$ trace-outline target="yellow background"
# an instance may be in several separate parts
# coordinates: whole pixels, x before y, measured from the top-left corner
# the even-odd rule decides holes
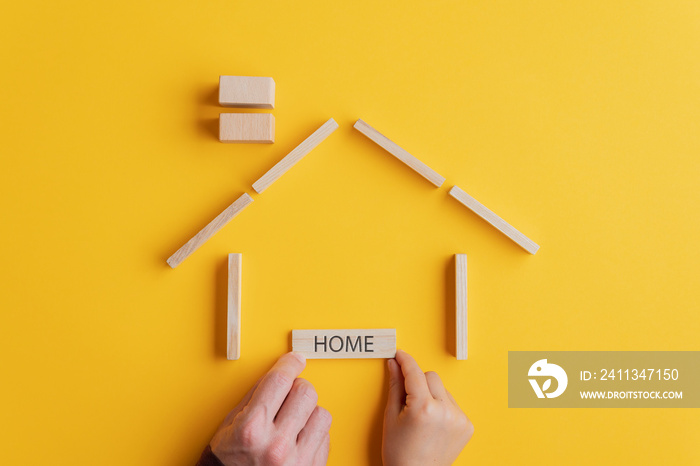
[[[476,426],[475,435],[458,464],[700,464],[700,420],[697,410],[516,410],[507,408],[507,350],[698,350],[700,234],[700,4],[695,1],[328,1],[120,1],[4,2],[0,19],[1,262],[1,380],[0,464],[192,465],[227,411],[287,347],[292,328],[396,327],[399,346],[414,354],[423,368],[437,370]],[[383,360],[311,361],[305,373],[334,417],[330,465],[378,463],[386,376]],[[224,145],[215,138],[219,108],[216,97],[219,74],[273,76],[277,84],[275,145]],[[271,166],[331,116],[341,127],[181,266],[171,271],[164,260],[244,191]],[[469,254],[469,361],[459,363],[451,354],[450,272],[453,253]],[[229,252],[244,253],[242,359],[225,360],[225,267]],[[446,195],[456,183],[542,246],[537,256],[529,255]],[[438,190],[351,128],[362,117],[448,179]]]

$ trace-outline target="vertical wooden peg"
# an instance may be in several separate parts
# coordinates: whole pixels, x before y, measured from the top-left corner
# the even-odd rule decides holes
[[[228,255],[228,293],[227,316],[227,359],[232,360],[238,360],[240,356],[241,324],[241,282],[242,260],[242,254],[234,253]]]
[[[468,355],[468,349],[467,298],[467,254],[455,254],[455,260],[456,268],[455,272],[456,282],[455,292],[456,300],[456,356],[458,360],[466,360]]]

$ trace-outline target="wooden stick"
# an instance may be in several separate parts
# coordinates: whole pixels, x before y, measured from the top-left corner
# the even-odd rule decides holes
[[[228,255],[228,294],[227,317],[227,359],[232,360],[238,360],[240,356],[241,324],[241,288],[242,266],[242,254],[238,253],[233,253]]]
[[[274,143],[275,125],[275,120],[273,115],[268,113],[221,113],[219,123],[219,141],[225,143]]]
[[[400,160],[437,187],[440,187],[446,179],[440,175],[422,162],[359,118],[353,127],[357,130]]]
[[[393,358],[396,354],[396,329],[336,329],[334,330],[292,330],[292,343],[293,351],[301,353],[308,359],[337,359],[360,358]]]
[[[172,268],[176,267],[202,245],[253,201],[249,194],[245,193],[235,201],[200,231],[168,259],[167,262]]]
[[[458,360],[466,360],[468,355],[468,336],[467,289],[467,254],[455,254],[455,261],[456,266],[455,271],[456,282],[455,286],[456,306],[456,356]]]
[[[253,188],[257,193],[261,193],[266,189],[326,138],[329,135],[338,128],[338,124],[331,118],[281,160],[259,179],[253,184]]]
[[[482,204],[458,187],[454,185],[449,192],[450,195],[489,223],[496,228],[529,253],[534,255],[538,251],[539,246]]]
[[[269,77],[229,76],[220,76],[219,87],[219,105],[226,107],[238,107],[274,109],[275,91],[275,83],[273,79]]]

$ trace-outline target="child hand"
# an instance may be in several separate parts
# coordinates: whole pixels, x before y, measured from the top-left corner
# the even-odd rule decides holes
[[[389,379],[390,385],[387,405],[384,419],[382,457],[385,466],[436,465],[451,465],[473,435],[474,428],[468,418],[461,410],[452,396],[445,388],[439,376],[434,372],[423,372],[413,358],[399,349],[395,359],[388,359]]]

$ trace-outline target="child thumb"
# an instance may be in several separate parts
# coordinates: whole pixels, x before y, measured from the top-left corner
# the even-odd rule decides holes
[[[387,364],[389,375],[389,387],[386,414],[393,416],[398,416],[405,403],[406,392],[405,391],[403,376],[400,368],[395,359],[388,359]]]

